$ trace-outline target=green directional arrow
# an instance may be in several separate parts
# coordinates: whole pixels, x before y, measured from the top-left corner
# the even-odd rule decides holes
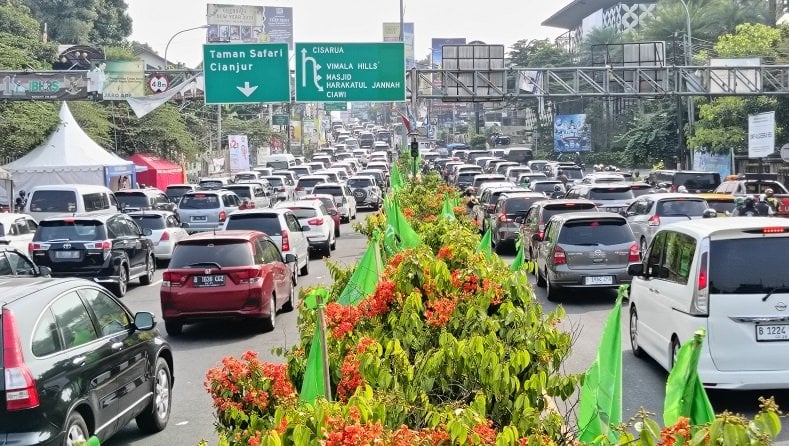
[[[290,100],[290,78],[288,62],[288,47],[286,43],[257,43],[253,44],[207,44],[203,46],[204,59],[203,64],[205,80],[205,104],[233,104],[275,102],[286,102]]]

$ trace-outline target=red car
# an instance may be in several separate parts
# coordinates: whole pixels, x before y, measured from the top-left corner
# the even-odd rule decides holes
[[[341,216],[336,204],[332,195],[324,194],[315,194],[302,197],[301,200],[320,200],[324,205],[328,211],[335,223],[334,227],[335,237],[340,237]]]
[[[174,336],[180,334],[184,324],[197,321],[224,318],[237,318],[250,319],[263,331],[274,330],[276,313],[292,311],[296,284],[296,269],[289,265],[296,262],[296,257],[289,253],[283,258],[275,243],[263,232],[242,230],[220,231],[194,234],[176,244],[168,269],[164,273],[160,294],[161,306],[167,332]]]

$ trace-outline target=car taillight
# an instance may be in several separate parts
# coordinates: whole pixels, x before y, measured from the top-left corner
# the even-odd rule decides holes
[[[281,249],[283,252],[288,251],[290,251],[289,238],[287,230],[282,229],[281,234],[281,238],[282,242],[281,245],[282,245]]]
[[[319,217],[315,218],[314,218],[307,221],[308,224],[312,226],[318,226],[323,225],[324,221],[324,219]]]
[[[708,315],[709,289],[708,250],[707,252],[709,243],[708,239],[702,241],[701,246],[702,252],[697,273],[697,288],[694,292],[691,311],[691,314],[699,316],[704,316]]]
[[[4,380],[6,399],[6,410],[13,411],[28,409],[39,406],[39,397],[36,387],[36,383],[23,358],[22,349],[15,318],[9,309],[3,309],[3,354]]]
[[[628,260],[631,263],[635,263],[640,261],[641,260],[640,253],[640,249],[638,245],[634,244],[630,247],[629,251],[629,255]]]
[[[221,211],[219,214],[218,219],[219,217],[219,222],[223,222],[225,221],[227,217],[227,213],[225,211]]]
[[[561,265],[566,264],[567,261],[565,252],[561,247],[557,246],[554,250],[553,254],[552,263],[555,265]]]
[[[112,246],[112,242],[109,240],[102,241],[98,241],[93,243],[85,243],[85,248],[95,250],[102,250],[103,255],[105,256],[109,254],[111,250]]]
[[[297,191],[303,191],[305,190],[304,187],[300,186],[298,186],[294,189]]]
[[[661,223],[661,221],[658,215],[654,215],[648,219],[648,225],[651,226],[659,226]]]
[[[163,241],[168,241],[170,238],[170,236],[168,232],[166,231],[164,231],[161,236],[160,238],[160,242]]]
[[[162,287],[180,287],[184,285],[188,277],[187,274],[177,272],[169,271],[165,271],[163,274]]]
[[[261,280],[262,275],[263,271],[262,268],[250,268],[243,270],[230,272],[229,275],[231,279],[234,283],[239,284],[255,283]]]

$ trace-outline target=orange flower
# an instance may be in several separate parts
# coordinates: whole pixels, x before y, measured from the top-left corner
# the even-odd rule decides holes
[[[452,251],[451,247],[447,246],[442,246],[439,250],[436,256],[438,260],[439,259],[451,259],[453,254]]]

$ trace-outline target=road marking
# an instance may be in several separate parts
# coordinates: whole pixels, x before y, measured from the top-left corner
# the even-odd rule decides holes
[[[150,285],[153,286],[160,285],[162,283],[162,279],[160,279],[156,281],[151,283]]]

